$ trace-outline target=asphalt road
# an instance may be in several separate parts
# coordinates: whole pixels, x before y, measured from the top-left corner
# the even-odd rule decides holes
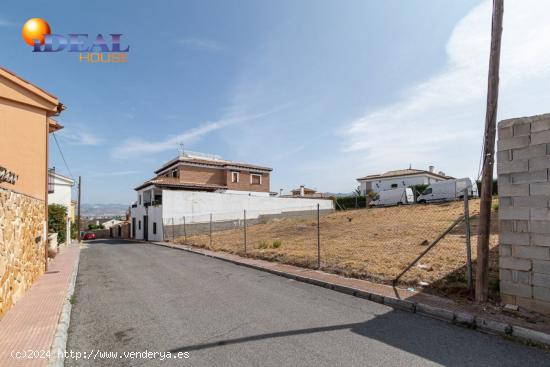
[[[66,366],[369,366],[550,366],[550,353],[493,336],[483,334],[336,292],[202,256],[148,244],[112,241],[91,243],[82,250],[67,350],[88,354],[88,359],[98,351],[120,353],[115,359],[92,359],[66,360]],[[170,359],[120,358],[121,352],[146,352],[188,352],[188,359]]]

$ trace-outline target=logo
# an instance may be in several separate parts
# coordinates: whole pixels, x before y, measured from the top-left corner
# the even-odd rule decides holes
[[[0,182],[5,182],[14,185],[17,181],[19,176],[15,173],[1,166],[0,167]]]
[[[46,53],[66,51],[72,53],[79,53],[79,62],[98,63],[123,63],[128,61],[128,53],[131,46],[121,47],[121,41],[123,34],[116,33],[112,33],[105,37],[101,34],[97,34],[94,38],[90,38],[88,34],[84,33],[73,33],[66,35],[52,34],[50,26],[44,19],[38,18],[30,18],[24,25],[22,29],[22,37],[27,44],[33,47],[31,52],[40,53]]]

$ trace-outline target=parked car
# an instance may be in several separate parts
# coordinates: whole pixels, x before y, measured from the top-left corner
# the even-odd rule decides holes
[[[448,201],[463,198],[465,189],[468,189],[468,197],[478,197],[477,185],[469,178],[462,178],[458,179],[447,180],[433,183],[426,188],[422,194],[418,196],[417,201],[419,203],[425,203],[437,201]]]
[[[379,192],[374,198],[374,200],[369,204],[372,206],[388,206],[406,204],[410,204],[414,203],[414,196],[413,192],[411,188],[397,188]]]
[[[87,233],[85,233],[83,237],[83,240],[92,240],[96,239],[96,237],[95,233],[89,232]]]

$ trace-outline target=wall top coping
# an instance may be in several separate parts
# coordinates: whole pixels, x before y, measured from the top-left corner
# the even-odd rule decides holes
[[[498,123],[498,127],[499,129],[508,127],[519,124],[524,124],[547,119],[550,120],[550,113],[546,113],[548,114],[543,114],[531,116],[522,117],[518,118],[514,118],[502,120]]]

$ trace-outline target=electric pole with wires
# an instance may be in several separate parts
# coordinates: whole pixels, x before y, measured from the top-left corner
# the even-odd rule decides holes
[[[499,76],[500,55],[502,31],[503,10],[503,0],[493,0],[493,8],[488,82],[487,103],[484,138],[483,153],[482,179],[481,183],[479,224],[477,248],[477,256],[475,298],[476,302],[486,302],[488,298],[488,278],[489,256],[489,247],[491,216],[492,198],[492,187],[494,164],[494,155],[496,132],[496,124],[498,100]]]

